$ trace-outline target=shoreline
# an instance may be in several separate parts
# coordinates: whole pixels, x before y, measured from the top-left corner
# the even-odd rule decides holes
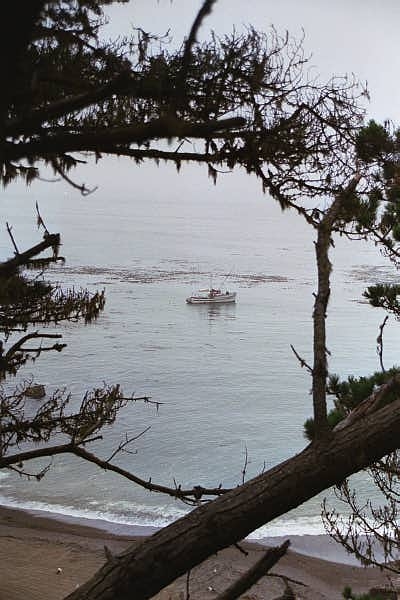
[[[133,535],[131,530],[117,533],[74,519],[58,519],[53,515],[36,514],[20,509],[0,505],[0,600],[25,600],[26,596],[34,600],[60,600],[93,575],[105,561],[104,545],[115,555],[133,544],[141,544],[150,532]],[[297,553],[293,542],[290,550],[273,569],[272,572],[290,578],[298,598],[312,600],[339,599],[345,586],[350,585],[356,593],[366,592],[372,587],[390,587],[389,577],[376,568],[364,568],[347,564],[323,560],[325,539],[319,540],[320,546],[319,558]],[[211,599],[221,592],[261,557],[266,547],[258,542],[247,540],[240,544],[248,553],[247,557],[235,548],[226,548],[191,571],[191,595],[194,599],[205,600]],[[269,576],[262,579],[251,591],[251,599],[271,600],[283,592],[284,586],[282,578]],[[177,580],[156,596],[161,600],[178,600],[186,585],[186,576]],[[281,543],[278,538],[270,538],[275,545]],[[304,546],[310,541],[305,538]]]
[[[146,525],[135,525],[91,517],[77,516],[54,512],[33,508],[22,508],[14,505],[0,504],[0,523],[1,521],[1,510],[15,511],[14,515],[20,515],[16,519],[17,523],[22,522],[40,523],[44,519],[47,529],[52,522],[54,528],[58,529],[62,526],[85,528],[96,531],[99,535],[112,536],[133,539],[147,537],[158,531],[161,527]],[[247,542],[269,547],[280,545],[289,538],[291,542],[291,550],[306,556],[321,558],[329,562],[358,566],[359,562],[326,534],[301,534],[294,534],[257,537],[250,537],[246,539]],[[36,520],[31,521],[32,517]]]

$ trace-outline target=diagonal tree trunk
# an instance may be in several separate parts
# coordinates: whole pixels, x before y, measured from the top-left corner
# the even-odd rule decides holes
[[[138,546],[128,548],[125,552],[109,560],[88,582],[68,596],[68,600],[143,600],[151,597],[164,587],[214,553],[242,539],[257,528],[284,514],[333,485],[341,483],[345,478],[369,465],[381,457],[400,447],[400,398],[376,412],[334,433],[328,438],[310,445],[300,453],[215,500],[200,507],[147,539]]]

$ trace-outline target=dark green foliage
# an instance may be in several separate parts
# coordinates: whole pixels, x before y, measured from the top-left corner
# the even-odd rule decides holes
[[[395,151],[395,146],[390,134],[385,127],[377,123],[373,120],[370,120],[367,126],[363,127],[358,134],[356,141],[356,150],[359,158],[366,162],[374,162],[391,152]]]
[[[327,419],[329,428],[332,429],[343,419],[345,415],[338,409],[334,408],[328,412]],[[315,424],[313,418],[308,418],[304,424],[304,436],[309,440],[314,439],[315,431]]]
[[[49,441],[57,433],[65,434],[73,438],[85,437],[88,430],[92,436],[104,426],[112,424],[115,420],[119,409],[126,405],[131,400],[124,397],[119,385],[111,386],[104,385],[102,388],[98,388],[86,393],[77,412],[71,411],[70,407],[71,397],[62,390],[56,390],[52,397],[44,401],[33,415],[22,419],[26,406],[25,387],[21,387],[11,396],[7,396],[4,390],[0,388],[0,415],[2,426],[0,434],[0,440],[2,448],[14,448],[23,442],[36,443]]]
[[[75,321],[82,318],[86,324],[97,318],[100,311],[104,308],[105,300],[104,291],[91,293],[87,290],[63,290],[59,285],[53,285],[37,279],[31,280],[22,275],[18,274],[7,278],[0,278],[0,330],[8,335],[10,331],[17,328],[24,331],[31,325],[57,323],[64,320]]]
[[[337,409],[342,410],[345,415],[357,406],[364,399],[371,395],[375,387],[379,387],[400,371],[398,367],[394,367],[386,372],[379,371],[367,377],[362,376],[358,377],[351,376],[345,381],[341,381],[337,375],[331,375],[328,380],[327,393],[335,397],[335,405]],[[388,402],[392,401],[394,397],[389,397]]]
[[[367,126],[362,128],[358,134],[356,141],[356,150],[359,158],[371,168],[371,174],[377,184],[373,192],[373,202],[370,213],[366,205],[366,210],[356,212],[355,218],[359,225],[359,231],[372,232],[382,245],[390,258],[397,263],[400,256],[396,243],[400,241],[400,132],[392,129],[387,121],[383,126],[371,120]]]
[[[362,231],[368,229],[372,229],[377,219],[377,212],[383,198],[382,191],[378,188],[373,188],[364,198],[359,200],[356,212],[356,218],[359,230]]]
[[[400,318],[400,303],[398,299],[400,295],[400,285],[396,284],[376,284],[378,285],[371,286],[362,294],[369,302],[373,307],[381,307],[395,315],[398,318]]]
[[[364,593],[360,595],[357,594],[357,595],[353,593],[351,587],[347,586],[346,586],[343,591],[342,595],[345,600],[385,600],[385,598],[380,594],[377,595],[375,594],[372,595],[368,593]]]
[[[7,348],[5,346],[14,331],[25,332],[31,327],[39,324],[45,326],[65,320],[70,321],[83,320],[86,324],[95,319],[104,308],[105,300],[104,291],[91,293],[87,290],[63,290],[59,285],[53,285],[37,279],[32,280],[18,273],[9,277],[0,277],[0,331],[3,335],[4,342],[0,340],[0,380],[7,375],[15,375],[21,366],[29,360],[33,361],[43,352],[47,350],[61,351],[66,345],[54,341],[51,346],[41,344],[44,339],[61,338],[60,334],[48,333],[29,332]]]
[[[400,368],[395,367],[385,372],[376,372],[372,375],[367,377],[358,377],[350,376],[347,380],[341,381],[338,375],[331,375],[328,380],[327,393],[334,397],[334,407],[328,412],[328,423],[331,430],[342,420],[358,405],[372,394],[375,388],[379,387],[390,379],[396,374],[400,372]],[[304,424],[304,436],[311,441],[314,437],[314,418],[309,418]],[[398,391],[391,391],[385,397],[385,404],[388,404],[398,397]]]
[[[16,305],[23,303],[27,296],[37,300],[46,295],[51,291],[51,285],[40,280],[36,280],[30,281],[19,274],[5,278],[0,278],[0,306],[4,308],[7,306]]]
[[[379,240],[387,250],[388,256],[397,262],[400,255],[395,243],[400,242],[400,131],[393,131],[387,122],[383,125],[378,124],[374,121],[370,121],[366,127],[362,128],[357,137],[356,148],[359,158],[372,167],[372,174],[378,184],[377,189],[379,195],[377,208],[380,204],[382,209],[378,213],[375,208],[375,219],[368,222],[362,222],[363,226],[375,231]]]
[[[14,375],[29,360],[34,361],[41,353],[52,350],[60,352],[66,345],[58,342],[42,343],[46,340],[62,338],[58,333],[40,333],[29,329],[40,324],[42,326],[54,325],[62,321],[74,321],[83,320],[86,324],[95,319],[104,308],[105,300],[104,291],[91,293],[87,290],[64,290],[57,284],[52,284],[43,280],[43,276],[31,278],[21,273],[21,269],[47,268],[53,263],[59,261],[58,252],[60,241],[60,234],[49,234],[37,207],[37,226],[45,230],[43,241],[22,252],[19,252],[9,226],[7,228],[15,248],[14,257],[0,264],[0,333],[4,335],[0,342],[0,380],[9,375]],[[12,334],[17,331],[26,334],[6,347]],[[37,258],[41,253],[50,248],[53,255],[43,258]]]

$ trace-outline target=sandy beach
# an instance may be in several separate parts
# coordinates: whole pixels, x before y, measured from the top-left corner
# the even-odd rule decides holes
[[[117,554],[131,544],[140,543],[143,538],[116,535],[97,528],[34,515],[21,510],[0,507],[0,600],[60,600],[91,576],[105,560],[104,545]],[[273,575],[266,576],[242,597],[251,600],[270,600],[279,598],[283,593],[285,586],[280,574],[289,579],[298,599],[319,600],[340,598],[344,587],[349,584],[356,593],[366,592],[372,587],[390,587],[391,583],[387,575],[376,569],[366,569],[307,556],[289,550],[287,554],[272,570]],[[210,558],[191,572],[190,581],[190,599],[212,600],[262,556],[265,547],[255,543],[245,542],[241,545],[248,551],[247,557],[235,548],[229,548]],[[156,597],[160,600],[183,600],[186,596],[186,577],[177,580]]]

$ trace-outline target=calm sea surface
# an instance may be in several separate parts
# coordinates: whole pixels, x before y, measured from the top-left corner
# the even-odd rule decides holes
[[[49,229],[62,232],[66,265],[53,268],[48,277],[72,287],[106,288],[107,307],[94,326],[70,324],[60,328],[68,347],[60,354],[50,354],[27,366],[17,381],[31,376],[50,391],[65,386],[77,404],[86,389],[105,383],[120,383],[127,394],[147,395],[163,403],[158,412],[150,405],[136,404],[127,408],[96,449],[103,457],[109,457],[124,434],[137,435],[150,425],[149,431],[135,442],[132,454],[120,454],[117,463],[142,477],[164,485],[236,485],[241,481],[246,449],[248,454],[247,479],[304,448],[303,421],[311,415],[310,378],[290,350],[291,343],[305,360],[312,362],[312,310],[315,281],[313,233],[294,213],[282,212],[270,198],[262,194],[258,183],[243,174],[222,175],[215,187],[202,169],[187,168],[179,175],[168,166],[130,166],[124,162],[111,161],[82,171],[75,180],[99,185],[97,192],[85,198],[62,184],[36,183],[28,193],[22,186],[14,186],[2,192],[2,220],[10,222],[21,249],[39,240],[34,224],[34,203],[37,199]],[[187,511],[187,506],[160,495],[148,493],[117,477],[72,458],[56,457],[48,475],[40,482],[28,481],[6,473],[0,475],[0,503],[138,525],[163,525]],[[343,376],[367,374],[377,369],[376,338],[384,314],[361,301],[364,287],[377,281],[393,281],[397,274],[372,244],[339,240],[330,255],[334,263],[332,296],[328,316],[328,346],[331,353],[330,370]],[[268,527],[259,534],[321,533],[320,498],[314,499]],[[186,305],[185,298],[195,289],[211,282],[237,291],[238,304],[212,307]],[[398,363],[399,324],[391,318],[384,337],[386,366]],[[12,254],[4,226],[0,241],[1,258]],[[357,485],[370,495],[364,476],[360,476]]]

